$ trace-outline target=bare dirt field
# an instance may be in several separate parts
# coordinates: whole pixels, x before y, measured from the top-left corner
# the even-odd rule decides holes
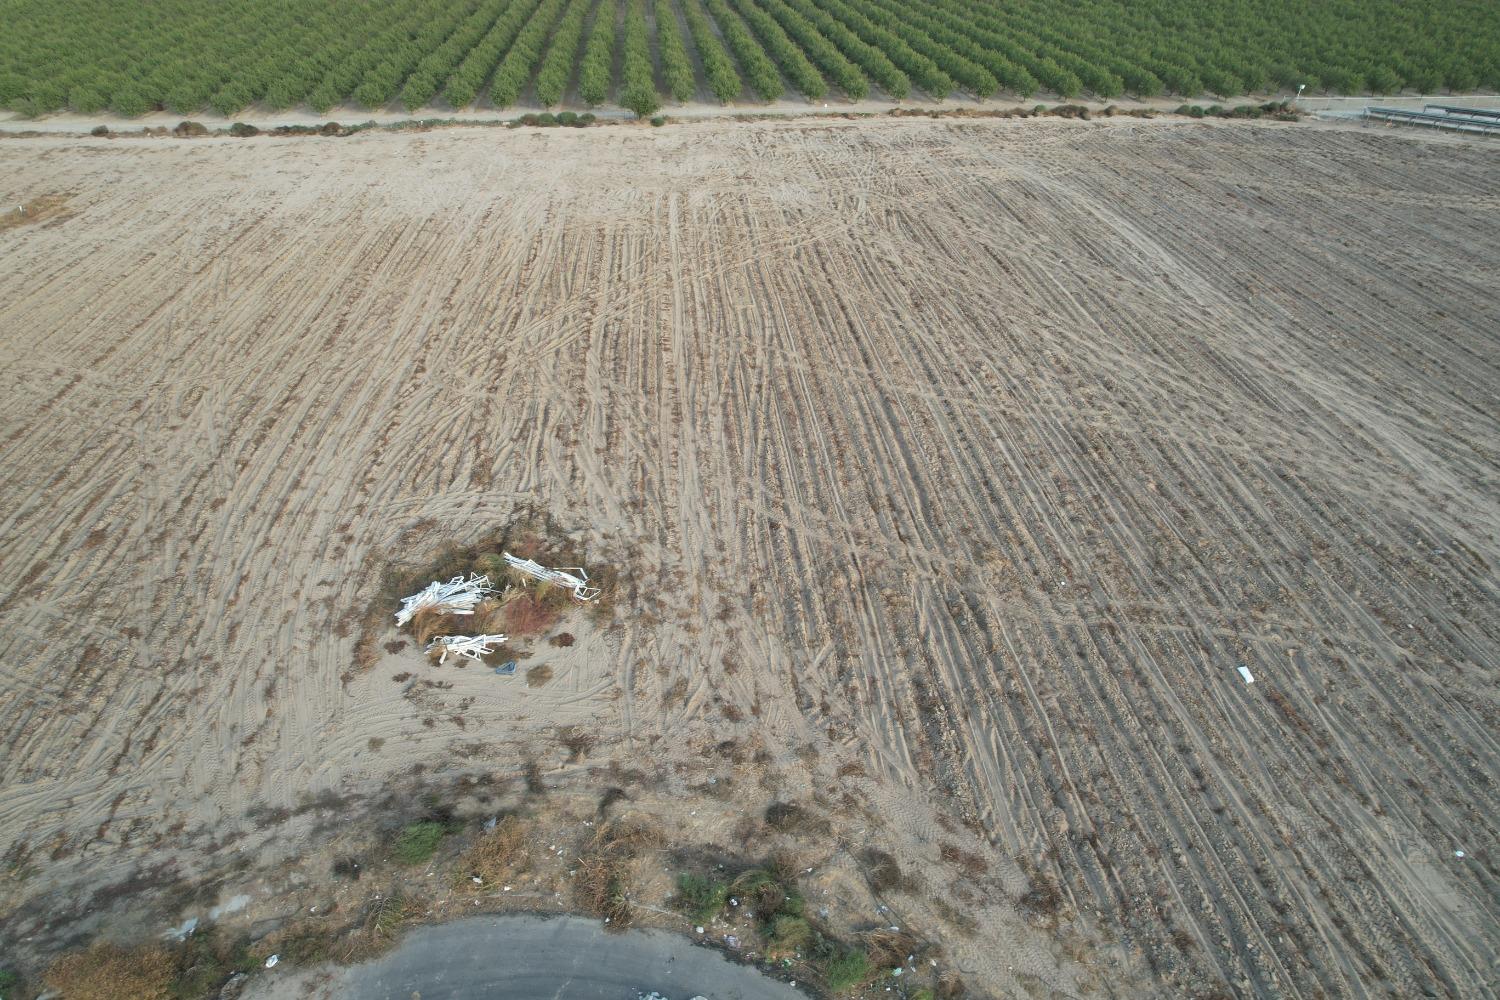
[[[829,824],[823,864],[858,874],[862,849],[880,847],[920,878],[882,897],[942,945],[975,996],[1491,997],[1500,978],[1500,610],[1500,159],[1483,143],[1298,124],[899,120],[360,135],[349,139],[0,140],[0,193],[11,206],[62,197],[51,217],[0,231],[0,852],[0,937],[50,950],[95,932],[155,935],[135,914],[181,883],[267,896],[328,878],[318,845],[383,817],[372,805],[385,790],[481,774],[514,783],[534,758],[557,788],[596,789],[625,767],[680,841],[733,844],[771,801],[797,799]],[[416,560],[509,523],[523,508],[544,512],[620,584],[612,611],[565,648],[538,648],[549,683],[431,665],[384,633],[377,664],[356,664],[356,643],[386,560]],[[555,748],[558,725],[585,726],[597,742],[585,761]]]

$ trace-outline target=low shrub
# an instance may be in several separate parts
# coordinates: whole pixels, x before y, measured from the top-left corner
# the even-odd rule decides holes
[[[448,831],[443,823],[432,821],[422,821],[406,826],[397,839],[393,849],[396,858],[403,864],[412,865],[422,863],[430,859],[436,851],[439,844]]]
[[[778,910],[786,894],[781,885],[772,874],[763,869],[755,868],[742,873],[733,880],[730,886],[730,891],[742,904],[750,907],[763,918],[768,919]]]
[[[682,874],[678,881],[678,894],[674,901],[675,905],[698,924],[707,923],[719,914],[728,901],[730,887],[725,883],[706,877],[694,874]]]
[[[780,914],[772,919],[767,930],[767,956],[773,959],[789,957],[801,951],[812,938],[813,932],[811,927],[804,917],[788,914]]]
[[[862,985],[871,978],[871,969],[868,957],[862,949],[848,948],[825,940],[823,952],[818,957],[817,966],[830,992],[836,994],[850,991]]]
[[[1052,116],[1074,119],[1088,120],[1090,116],[1089,110],[1084,105],[1070,104],[1064,104],[1057,107],[1050,112]]]

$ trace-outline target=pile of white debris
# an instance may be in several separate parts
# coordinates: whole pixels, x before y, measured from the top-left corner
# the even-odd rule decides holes
[[[487,576],[472,574],[467,579],[458,575],[447,582],[435,581],[419,593],[402,599],[401,606],[395,615],[398,627],[406,625],[418,612],[431,609],[444,614],[461,615],[472,615],[474,607],[482,600],[495,592]]]
[[[487,575],[471,574],[467,577],[456,576],[446,582],[434,581],[418,593],[402,599],[400,609],[394,614],[398,627],[407,625],[418,613],[429,610],[442,614],[460,616],[473,615],[478,604],[496,592]],[[503,558],[507,565],[523,574],[570,591],[577,600],[587,602],[597,598],[601,590],[588,586],[588,576],[582,567],[547,568],[529,559],[524,560],[505,552]],[[445,663],[448,655],[452,654],[479,661],[509,639],[506,634],[485,634],[476,636],[440,636],[431,640],[426,649],[427,653],[440,652],[439,664]]]

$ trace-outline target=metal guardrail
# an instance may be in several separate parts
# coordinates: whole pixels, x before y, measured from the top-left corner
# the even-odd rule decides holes
[[[1362,114],[1364,118],[1396,123],[1439,128],[1453,131],[1480,134],[1500,134],[1500,118],[1495,119],[1463,117],[1459,115],[1439,114],[1425,111],[1421,112],[1393,108],[1367,107]],[[1466,112],[1473,109],[1461,109]]]
[[[1428,112],[1441,112],[1450,116],[1464,116],[1486,120],[1500,121],[1500,110],[1436,104],[1426,104],[1423,109]]]

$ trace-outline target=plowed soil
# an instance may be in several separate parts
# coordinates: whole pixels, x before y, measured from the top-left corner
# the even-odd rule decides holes
[[[553,726],[588,722],[608,756],[698,764],[705,741],[759,739],[793,788],[869,804],[836,833],[856,846],[870,836],[950,876],[926,888],[979,920],[980,934],[946,943],[980,993],[1390,997],[1494,995],[1499,949],[1500,499],[1500,158],[1481,144],[1285,124],[904,120],[368,135],[342,140],[8,140],[0,144],[0,192],[11,205],[67,194],[69,215],[0,232],[0,779],[0,850],[8,849],[10,928],[30,934],[102,886],[223,866],[231,840],[253,855],[263,816],[325,794],[359,796],[419,762],[517,771],[515,746]],[[419,704],[389,681],[404,653],[360,674],[353,651],[382,560],[477,536],[528,505],[548,512],[630,582],[614,619],[548,658],[555,680],[534,689],[470,669]],[[1088,943],[1069,958],[1050,956],[1041,910]]]

